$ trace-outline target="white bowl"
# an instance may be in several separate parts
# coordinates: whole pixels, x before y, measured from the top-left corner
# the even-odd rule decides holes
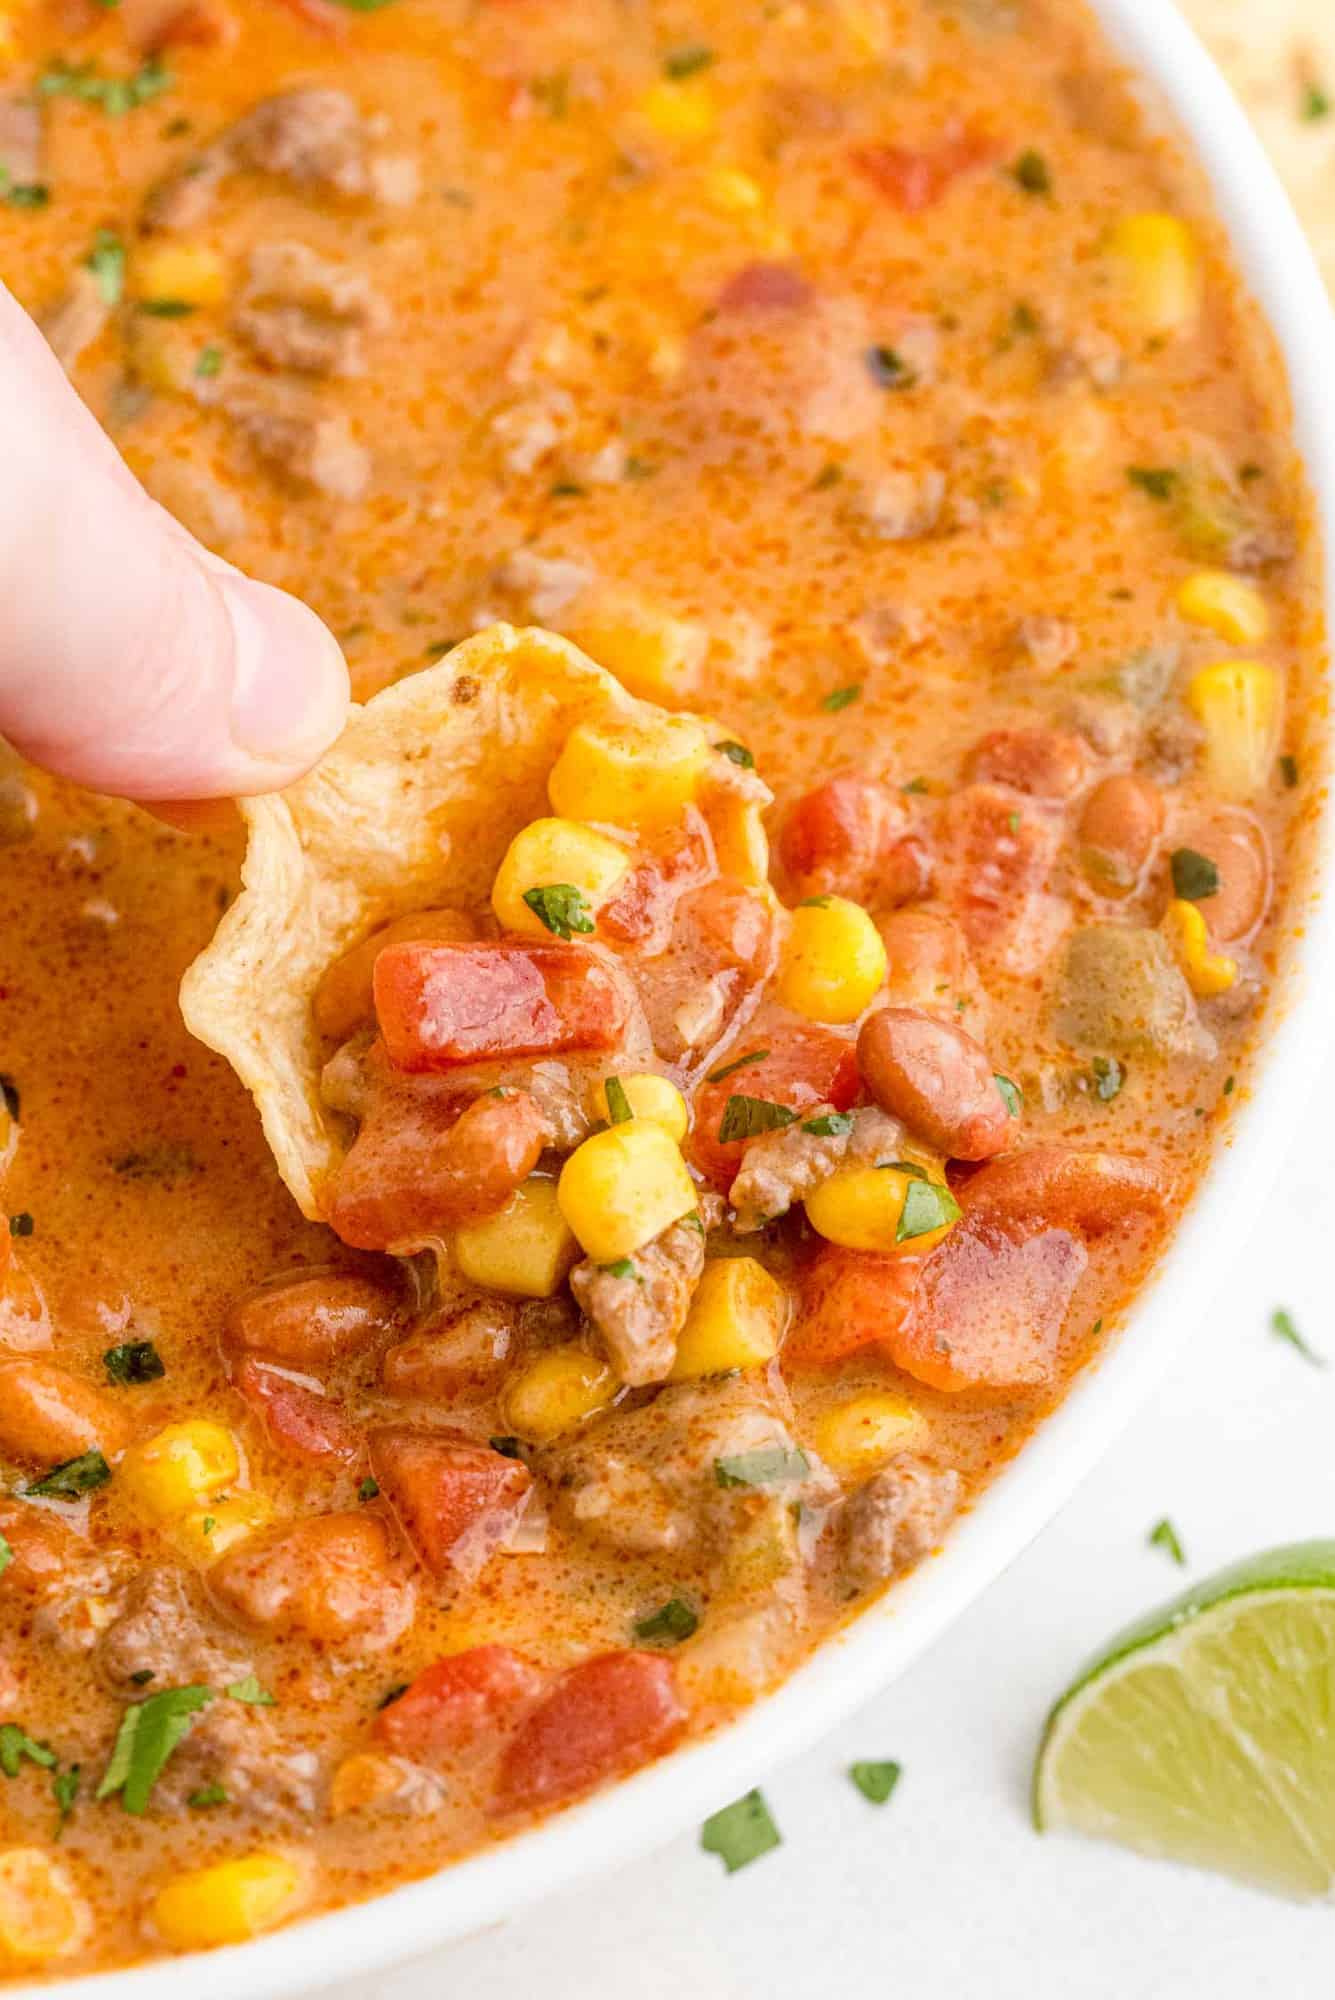
[[[1233,1121],[1229,1138],[1130,1322],[951,1537],[945,1549],[824,1646],[779,1689],[726,1728],[534,1830],[379,1898],[297,1924],[262,1940],[191,1958],[15,1990],[48,2000],[177,2000],[184,1984],[206,2000],[272,2000],[385,1967],[507,1916],[569,1884],[649,1851],[746,1790],[775,1765],[794,1756],[881,1689],[992,1581],[1064,1503],[1172,1360],[1228,1275],[1226,1248],[1275,1174],[1306,1105],[1306,1083],[1327,1051],[1328,995],[1335,990],[1335,917],[1325,888],[1335,868],[1331,813],[1326,809],[1306,904],[1289,912],[1287,930],[1304,933],[1277,1005],[1260,1086]],[[1167,106],[1209,175],[1241,269],[1277,337],[1288,368],[1296,437],[1326,530],[1326,603],[1335,621],[1335,318],[1288,198],[1229,89],[1169,0],[1094,0],[1115,47]]]

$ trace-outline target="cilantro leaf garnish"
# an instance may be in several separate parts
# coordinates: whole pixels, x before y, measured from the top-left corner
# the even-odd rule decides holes
[[[801,1448],[775,1445],[732,1456],[721,1457],[715,1460],[715,1479],[718,1487],[765,1486],[789,1483],[804,1478],[809,1470],[809,1462]]]
[[[914,1179],[909,1186],[896,1229],[896,1242],[904,1242],[947,1226],[958,1220],[961,1212],[958,1204],[948,1188],[925,1179]]]
[[[677,1644],[691,1637],[698,1628],[699,1621],[696,1613],[684,1599],[675,1597],[635,1623],[633,1630],[637,1640],[648,1643]]]
[[[782,1843],[782,1838],[765,1799],[759,1789],[753,1789],[741,1798],[712,1815],[701,1828],[700,1843],[704,1851],[717,1853],[729,1875],[747,1865]]]
[[[1118,1058],[1110,1056],[1095,1056],[1091,1063],[1091,1077],[1096,1097],[1103,1102],[1110,1102],[1120,1093],[1125,1081],[1125,1070]]]
[[[51,1784],[58,1815],[53,1837],[57,1842],[61,1839],[78,1795],[81,1779],[81,1766],[74,1764],[64,1771],[53,1771]]]
[[[58,1761],[56,1754],[49,1746],[30,1737],[18,1723],[7,1722],[0,1725],[0,1770],[6,1778],[12,1779],[18,1777],[22,1760],[26,1759],[44,1768],[54,1767]]]
[[[1324,1357],[1311,1347],[1299,1330],[1291,1313],[1286,1308],[1276,1308],[1272,1314],[1270,1323],[1272,1332],[1293,1347],[1313,1366],[1323,1368],[1327,1365]]]
[[[881,1805],[889,1800],[900,1778],[902,1767],[897,1761],[857,1761],[849,1767],[848,1775],[863,1797],[873,1804]]]
[[[819,1115],[802,1123],[802,1131],[817,1137],[842,1137],[851,1132],[854,1120],[852,1113],[836,1111]]]
[[[558,883],[535,887],[523,893],[523,901],[549,931],[563,940],[569,940],[575,933],[590,934],[595,928],[583,892],[573,884]]]
[[[718,1083],[745,1067],[755,1064],[766,1059],[771,1052],[767,1049],[755,1049],[729,1062],[709,1073],[706,1080],[711,1083]]]
[[[1218,865],[1210,858],[1188,847],[1174,849],[1170,857],[1170,864],[1174,895],[1182,900],[1199,901],[1215,895],[1219,891],[1220,879]]]
[[[1009,1115],[1014,1118],[1021,1115],[1023,1107],[1023,1096],[1017,1085],[1009,1078],[1000,1074],[994,1074],[994,1081]]]
[[[41,1478],[29,1484],[24,1490],[25,1496],[70,1500],[77,1499],[110,1481],[111,1470],[102,1452],[93,1450],[57,1465]]]
[[[276,1697],[262,1686],[257,1677],[252,1673],[244,1678],[226,1686],[223,1691],[229,1698],[248,1705],[268,1707],[277,1705]]]
[[[84,261],[84,267],[92,272],[97,281],[100,296],[105,305],[112,308],[119,303],[123,294],[126,257],[125,245],[116,232],[107,228],[101,228],[96,231],[90,253]]]
[[[206,1685],[189,1685],[165,1689],[125,1709],[110,1759],[94,1796],[100,1801],[119,1793],[123,1809],[134,1816],[144,1812],[153,1788],[173,1752],[191,1728],[195,1714],[215,1698],[215,1691]]]
[[[720,1144],[751,1138],[767,1132],[784,1128],[795,1121],[796,1113],[787,1107],[769,1100],[734,1093],[727,1100],[718,1131]]]
[[[102,1359],[110,1382],[119,1385],[132,1385],[145,1383],[162,1378],[165,1374],[165,1367],[152,1340],[120,1344],[105,1352]]]
[[[1147,1538],[1150,1546],[1162,1548],[1178,1566],[1185,1565],[1187,1559],[1180,1539],[1171,1521],[1165,1516],[1154,1527]]]
[[[1128,481],[1148,496],[1160,502],[1165,502],[1172,498],[1177,488],[1179,476],[1175,468],[1167,467],[1150,467],[1134,465],[1127,468]]]
[[[755,760],[753,753],[744,745],[732,739],[725,739],[714,744],[713,748],[742,769],[754,769]]]
[[[822,698],[820,705],[823,710],[830,713],[837,713],[856,702],[861,696],[863,690],[861,684],[853,684],[833,690]]]
[[[604,1092],[608,1108],[610,1124],[614,1125],[633,1120],[634,1114],[623,1084],[618,1077],[610,1076],[605,1080]]]

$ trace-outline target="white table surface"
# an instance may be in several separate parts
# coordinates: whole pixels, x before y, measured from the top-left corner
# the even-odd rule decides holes
[[[1236,1556],[1278,1541],[1335,1533],[1335,1286],[1335,1060],[1314,1084],[1308,1128],[1293,1136],[1287,1169],[1244,1242],[1202,1283],[1202,1297],[1223,1298],[1137,1421],[1038,1541],[906,1675],[797,1764],[758,1772],[785,1844],[732,1877],[688,1835],[644,1860],[408,1968],[333,1989],[328,2000],[603,2000],[756,2000],[756,1996],[913,1993],[917,2000],[1177,2000],[1329,1997],[1335,1960],[1335,1913],[1277,1902],[1220,1880],[1071,1839],[1033,1833],[1025,1798],[1032,1749],[1048,1703],[1083,1659],[1124,1621]],[[896,1758],[905,1772],[889,1805],[868,1806],[844,1776],[851,1759]],[[1332,1367],[1316,1369],[1269,1330],[1270,1312],[1283,1303]],[[1161,1515],[1176,1523],[1189,1560],[1183,1571],[1145,1539]]]

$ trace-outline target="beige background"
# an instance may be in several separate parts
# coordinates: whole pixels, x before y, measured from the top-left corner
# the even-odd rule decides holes
[[[1315,247],[1329,286],[1335,291],[1335,0],[1179,0],[1181,9],[1202,36],[1241,97],[1286,182]],[[1323,89],[1332,107],[1322,120],[1305,120],[1302,107],[1311,84]]]

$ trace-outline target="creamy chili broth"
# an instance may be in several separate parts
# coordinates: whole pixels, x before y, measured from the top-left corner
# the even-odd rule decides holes
[[[646,700],[710,716],[716,763],[766,780],[775,904],[704,855],[691,889],[753,898],[762,928],[731,932],[642,1067],[687,1086],[701,1256],[751,1259],[754,1349],[737,1350],[738,1305],[706,1329],[703,1364],[663,1388],[700,1266],[689,1253],[663,1362],[646,1361],[626,1316],[476,1285],[304,1221],[274,1170],[246,1093],[182,1027],[176,985],[235,893],[238,841],[191,837],[15,766],[4,775],[3,1054],[10,1263],[1,1317],[0,1964],[15,1974],[78,1970],[230,1938],[418,1876],[727,1718],[920,1557],[1026,1438],[1132,1296],[1243,1092],[1319,774],[1308,751],[1322,647],[1309,526],[1276,365],[1188,169],[1140,120],[1081,9],[986,0],[736,7],[400,0],[372,16],[253,0],[30,6],[5,14],[0,266],[145,484],[213,549],[307,598],[341,636],[363,699],[499,617],[563,631]],[[424,1535],[385,1432],[462,1433],[503,1516],[477,1562]],[[135,1705],[189,1686],[209,1690],[165,1761],[133,1745]],[[831,939],[837,1004],[781,981],[794,923]],[[730,1105],[771,1168],[747,1215],[726,1207],[740,1153],[717,1144]],[[368,1000],[333,993],[328,1051],[366,1062]],[[498,936],[484,903],[430,956]],[[882,1177],[855,1216],[840,1193],[855,1160]],[[670,877],[663,833],[636,860]],[[119,1736],[122,1784],[96,1799]]]

